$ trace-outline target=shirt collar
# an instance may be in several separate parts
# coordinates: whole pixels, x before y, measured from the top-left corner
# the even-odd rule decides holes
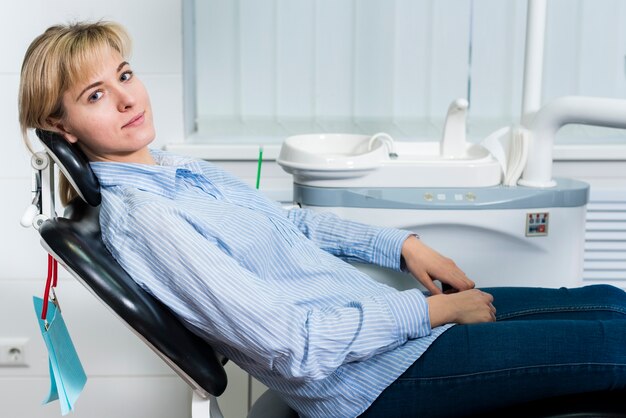
[[[114,162],[90,162],[91,167],[98,179],[102,188],[118,186],[127,186],[154,193],[170,198],[175,196],[176,177],[179,170],[186,170],[199,175],[203,174],[200,162],[190,157],[181,156],[158,150],[149,150],[157,165]]]

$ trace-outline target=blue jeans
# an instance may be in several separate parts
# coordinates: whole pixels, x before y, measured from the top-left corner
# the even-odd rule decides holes
[[[549,397],[586,392],[626,389],[626,292],[611,286],[596,285],[576,289],[502,288],[483,289],[493,295],[497,314],[497,322],[468,325],[457,325],[443,333],[410,368],[385,390],[362,416],[367,417],[442,417],[476,414],[507,405]]]

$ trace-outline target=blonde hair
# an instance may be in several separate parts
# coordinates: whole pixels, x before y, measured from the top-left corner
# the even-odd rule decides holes
[[[28,137],[28,128],[35,128],[45,130],[56,130],[50,121],[63,119],[64,115],[62,99],[65,92],[78,83],[88,80],[94,71],[94,65],[104,53],[112,49],[120,53],[122,57],[127,58],[131,47],[131,42],[127,32],[121,25],[112,22],[101,21],[97,22],[81,22],[64,25],[57,25],[50,27],[32,42],[26,52],[22,66],[18,99],[19,121],[24,142],[28,149],[33,153],[33,147]],[[59,187],[62,203],[66,204],[77,195],[65,177],[61,176]]]

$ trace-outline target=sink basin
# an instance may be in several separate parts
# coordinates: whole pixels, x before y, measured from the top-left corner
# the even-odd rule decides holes
[[[370,149],[369,144],[371,136],[365,135],[337,134],[311,134],[288,137],[283,143],[277,162],[286,171],[292,174],[296,183],[322,187],[485,187],[498,185],[501,181],[501,166],[486,148],[476,144],[466,143],[465,153],[461,157],[447,158],[440,155],[440,142],[409,142],[393,141],[393,147],[397,158],[391,158],[389,144],[382,141],[375,141]]]
[[[375,143],[371,150],[367,149],[370,136],[364,135],[332,134],[312,134],[310,135],[298,135],[287,138],[281,148],[277,162],[282,166],[284,170],[294,175],[312,178],[352,178],[366,175],[381,166],[384,160],[389,159],[387,150],[383,143],[379,142]]]

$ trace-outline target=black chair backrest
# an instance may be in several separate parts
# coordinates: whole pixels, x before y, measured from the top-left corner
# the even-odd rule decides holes
[[[141,288],[114,259],[102,241],[99,223],[99,212],[100,192],[97,180],[84,155],[76,153],[77,149],[55,133],[45,133],[45,140],[54,144],[45,144],[48,151],[54,154],[62,170],[74,186],[87,185],[79,193],[90,200],[74,199],[66,209],[64,216],[45,221],[39,231],[45,246],[58,261],[63,265],[99,299],[106,305],[175,370],[192,387],[215,396],[222,394],[227,384],[226,374],[223,368],[223,360],[208,343],[188,330],[168,308]]]

